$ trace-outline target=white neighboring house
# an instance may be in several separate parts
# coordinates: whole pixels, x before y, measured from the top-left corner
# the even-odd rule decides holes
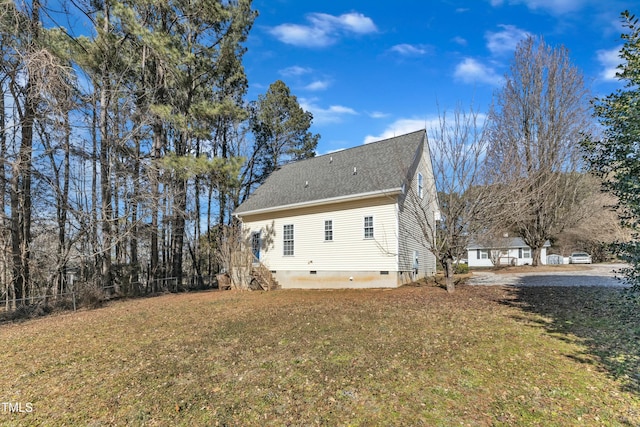
[[[255,257],[271,271],[282,288],[353,288],[396,287],[419,278],[435,274],[436,260],[421,232],[411,205],[419,201],[423,213],[433,222],[439,214],[432,167],[425,130],[287,164],[274,172],[233,214],[241,220],[244,230],[250,238]]]
[[[519,237],[512,237],[498,239],[490,245],[484,245],[472,243],[467,248],[468,263],[469,267],[494,267],[494,262],[498,261],[501,266],[515,265],[519,266],[524,265],[531,265],[533,261],[532,254],[532,249]],[[541,256],[540,260],[541,264],[547,264],[547,248],[552,245],[547,241],[541,250]]]

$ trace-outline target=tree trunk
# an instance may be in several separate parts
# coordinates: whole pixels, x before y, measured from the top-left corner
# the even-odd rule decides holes
[[[131,216],[132,225],[130,245],[130,260],[132,268],[131,284],[133,288],[133,292],[136,296],[140,294],[139,277],[138,243],[138,234],[139,230],[138,225],[138,218],[139,200],[141,192],[140,189],[140,158],[141,154],[140,145],[140,139],[136,136],[134,139],[135,144],[133,180],[133,185],[132,218]]]
[[[98,240],[98,162],[95,160],[98,159],[98,130],[97,103],[95,97],[92,101],[93,105],[91,134],[92,138],[91,174],[92,178],[91,187],[91,227],[90,245],[93,256],[93,270],[91,276],[94,284],[99,285],[98,273],[101,263],[100,250]]]
[[[539,247],[532,247],[532,266],[536,267],[537,266],[541,264],[541,248]]]
[[[10,294],[10,282],[8,279],[8,274],[9,264],[6,256],[8,249],[5,245],[8,241],[8,236],[4,233],[8,233],[5,210],[6,208],[5,203],[7,179],[6,171],[7,145],[5,105],[5,92],[4,81],[0,81],[0,160],[0,188],[0,251],[2,251],[2,255],[0,259],[0,280],[5,289],[6,301],[6,306],[7,310]]]
[[[30,257],[31,223],[31,175],[33,144],[33,129],[36,115],[37,95],[32,70],[27,70],[28,74],[26,85],[24,91],[25,96],[23,113],[20,118],[20,131],[21,135],[17,161],[14,166],[12,181],[11,205],[12,209],[12,247],[14,264],[13,268],[14,274],[13,281],[16,298],[23,299],[23,303],[27,304],[28,290],[30,279],[29,261]],[[38,48],[35,44],[39,38],[39,10],[40,4],[38,0],[34,0],[32,6],[31,26],[34,43],[32,50]]]
[[[158,120],[153,127],[153,140],[152,161],[150,181],[151,181],[151,195],[152,199],[151,218],[151,231],[150,280],[152,284],[152,292],[157,292],[157,281],[159,278],[159,242],[158,238],[160,233],[159,226],[160,198],[159,184],[160,176],[159,163],[161,155],[161,150],[163,145],[162,130],[162,125]]]
[[[454,269],[453,266],[453,258],[447,257],[445,261],[445,279],[446,289],[448,293],[453,293],[455,290]]]
[[[172,231],[171,248],[172,270],[172,276],[176,281],[176,292],[182,284],[183,270],[183,255],[185,228],[186,204],[186,180],[178,177],[175,182],[176,190],[174,197],[174,225]]]

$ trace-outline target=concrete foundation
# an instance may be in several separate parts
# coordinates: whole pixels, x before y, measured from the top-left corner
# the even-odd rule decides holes
[[[412,272],[384,271],[311,271],[280,271],[272,272],[282,289],[327,289],[380,288],[395,288],[413,281]]]

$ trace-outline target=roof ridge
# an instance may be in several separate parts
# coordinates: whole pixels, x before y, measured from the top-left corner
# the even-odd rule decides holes
[[[384,139],[367,144],[363,144],[336,152],[288,163],[273,171],[265,181],[234,211],[238,213],[263,210],[280,206],[288,206],[320,200],[326,200],[361,194],[370,194],[384,190],[401,187],[401,180],[405,178],[405,168],[411,168],[420,152],[419,147],[423,145],[425,130],[420,130]]]
[[[305,159],[300,160],[306,160],[310,159],[323,157],[332,155],[338,153],[343,153],[343,152],[376,144],[386,142],[390,140],[402,137],[406,137],[413,134],[420,132],[426,132],[425,128],[414,131],[375,141],[368,143],[364,143],[350,147],[338,150],[320,155],[317,155],[313,157]],[[297,159],[297,161],[289,163],[295,163],[301,161]]]

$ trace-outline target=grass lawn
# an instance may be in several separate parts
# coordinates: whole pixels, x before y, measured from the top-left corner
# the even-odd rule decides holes
[[[459,287],[453,296],[434,286],[379,290],[239,292],[204,292],[116,302],[100,309],[64,314],[20,323],[0,325],[0,399],[14,406],[0,405],[0,425],[239,425],[339,425],[514,426],[640,426],[640,305],[621,296],[621,289]]]

